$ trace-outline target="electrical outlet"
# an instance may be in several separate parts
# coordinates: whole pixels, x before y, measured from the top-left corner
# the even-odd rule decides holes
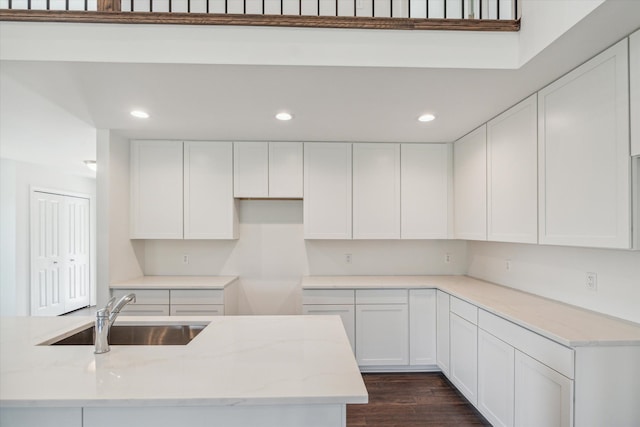
[[[511,271],[511,261],[510,259],[506,259],[505,262],[505,269],[507,272]]]
[[[188,254],[184,254],[182,260],[183,264],[189,264],[189,256]]]
[[[451,255],[450,253],[446,253],[445,256],[445,260],[444,258],[445,263],[451,263],[452,259]]]
[[[586,275],[586,288],[591,291],[597,291],[597,274],[592,272],[587,272]]]
[[[345,263],[347,264],[351,264],[352,262],[352,254],[348,253],[346,254],[345,255]]]

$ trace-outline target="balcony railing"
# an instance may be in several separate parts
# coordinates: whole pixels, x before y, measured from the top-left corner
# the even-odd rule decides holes
[[[484,30],[493,31],[517,31],[519,27],[518,0],[0,0],[0,20],[62,21],[91,22],[252,25],[359,28]]]

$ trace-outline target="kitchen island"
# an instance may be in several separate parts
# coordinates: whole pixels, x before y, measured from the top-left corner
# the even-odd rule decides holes
[[[112,346],[110,353],[95,355],[93,346],[58,346],[44,345],[93,325],[92,317],[29,317],[0,319],[0,423],[3,427],[22,426],[66,426],[70,427],[129,426],[292,426],[320,427],[344,426],[346,422],[346,404],[368,402],[368,395],[339,317],[309,316],[158,317],[120,317],[115,324],[209,324],[189,344],[182,346]]]

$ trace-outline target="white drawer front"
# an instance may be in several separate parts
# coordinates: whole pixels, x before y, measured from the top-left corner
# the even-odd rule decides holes
[[[358,289],[355,293],[356,304],[408,304],[408,289]]]
[[[450,310],[459,316],[475,325],[479,324],[478,323],[478,308],[474,305],[464,301],[458,298],[451,296],[450,305]]]
[[[350,289],[314,289],[312,290],[303,290],[303,304],[326,304],[331,305],[350,304],[354,304],[354,290]]]
[[[171,305],[180,304],[192,304],[196,305],[219,304],[224,304],[224,294],[223,290],[211,290],[213,289],[195,290],[170,290],[171,301]]]
[[[557,343],[504,319],[480,309],[479,318],[479,327],[513,346],[524,353],[571,379],[574,379],[574,350]]]
[[[169,290],[162,290],[148,289],[144,290],[134,289],[118,289],[112,291],[112,294],[117,300],[123,296],[130,293],[136,293],[136,301],[128,304],[127,306],[134,305],[165,304],[169,305]]]
[[[170,311],[169,309],[169,305],[142,305],[138,304],[134,305],[128,305],[121,310],[123,315],[132,316],[169,316]]]
[[[170,308],[171,316],[213,316],[224,315],[224,305],[218,305],[202,304],[198,305],[194,304],[184,305],[176,305],[172,304]]]

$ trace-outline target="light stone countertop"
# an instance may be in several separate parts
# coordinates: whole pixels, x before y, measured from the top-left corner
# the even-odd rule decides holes
[[[110,286],[111,289],[222,289],[238,281],[238,276],[142,276],[140,277],[120,282],[112,283]]]
[[[116,323],[210,324],[186,346],[111,346],[110,353],[95,355],[93,346],[47,346],[37,345],[65,333],[77,331],[93,324],[93,317],[0,317],[0,407],[67,406],[167,406],[367,403],[368,395],[342,324],[338,316],[240,316],[218,317],[127,317],[122,315]]]
[[[630,322],[524,292],[465,276],[310,276],[302,278],[302,289],[337,289],[432,288],[439,289],[559,343],[568,347],[595,346],[640,345],[640,324]]]

